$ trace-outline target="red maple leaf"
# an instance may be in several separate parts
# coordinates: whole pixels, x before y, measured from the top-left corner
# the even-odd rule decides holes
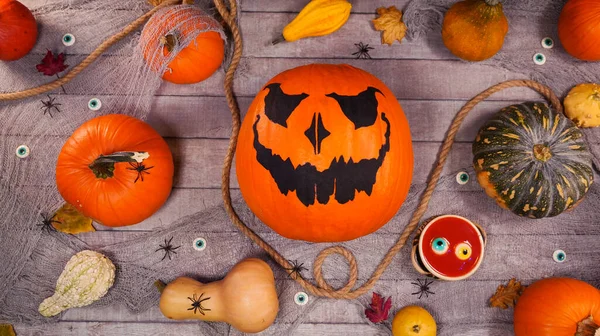
[[[41,64],[36,65],[37,70],[47,76],[53,76],[65,70],[69,66],[64,63],[65,57],[63,53],[58,54],[55,58],[53,54],[49,49],[46,55],[43,59]]]
[[[388,297],[387,300],[376,292],[373,293],[372,302],[370,303],[370,307],[365,310],[365,315],[371,322],[375,323],[379,323],[384,321],[388,319],[390,309],[392,304],[391,297]]]

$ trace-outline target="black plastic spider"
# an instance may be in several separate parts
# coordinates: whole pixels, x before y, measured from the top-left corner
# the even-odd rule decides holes
[[[40,108],[44,110],[43,114],[44,116],[47,112],[49,114],[51,118],[53,117],[50,111],[54,108],[57,112],[61,112],[59,108],[56,106],[58,106],[62,105],[60,103],[56,103],[54,102],[56,98],[53,98],[48,95],[47,94],[48,99],[47,101],[41,100],[42,104],[44,105]]]
[[[429,294],[435,294],[434,292],[430,291],[430,285],[433,284],[433,280],[430,280],[432,281],[425,279],[422,283],[420,279],[417,279],[417,282],[412,282],[410,283],[418,287],[419,287],[418,291],[414,293],[411,293],[411,295],[419,295],[418,299],[420,299],[424,295],[428,298]]]
[[[301,276],[301,272],[304,270],[308,270],[307,268],[303,266],[303,263],[298,263],[298,261],[296,259],[295,261],[291,261],[289,262],[293,265],[292,266],[291,268],[287,268],[285,269],[289,272],[288,274],[291,278],[296,279],[297,279],[298,276]]]
[[[53,225],[53,223],[61,224],[61,222],[60,221],[52,220],[53,216],[49,216],[46,214],[41,214],[42,219],[41,223],[38,223],[37,226],[41,226],[42,227],[42,231],[45,230],[49,233],[52,231],[56,231],[56,230]]]
[[[171,242],[173,238],[172,236],[168,241],[165,238],[164,245],[160,244],[158,249],[154,251],[157,252],[161,250],[164,250],[164,255],[161,261],[168,257],[170,261],[171,259],[171,254],[178,254],[175,250],[181,247],[181,245],[174,248]]]
[[[197,298],[196,299],[196,294],[193,294],[193,297],[188,297],[189,300],[192,301],[191,306],[193,307],[186,309],[189,310],[193,310],[193,311],[195,315],[198,310],[202,315],[205,315],[204,311],[208,311],[212,310],[202,307],[202,302],[210,299],[210,297],[204,298],[203,297],[204,293],[201,293],[199,297]]]
[[[138,180],[144,181],[143,174],[151,174],[147,171],[153,168],[155,166],[147,167],[142,163],[136,162],[129,162],[129,163],[131,167],[127,168],[128,170],[132,170],[137,172],[138,173],[136,178],[134,181],[135,184]]]
[[[354,45],[358,48],[358,51],[354,53],[351,54],[357,58],[355,59],[371,59],[371,57],[369,53],[369,51],[374,49],[373,47],[369,47],[369,45],[367,44],[363,44],[362,42],[358,42],[360,43]]]

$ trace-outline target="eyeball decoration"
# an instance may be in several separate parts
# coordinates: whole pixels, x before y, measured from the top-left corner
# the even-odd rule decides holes
[[[543,48],[548,49],[550,49],[554,47],[554,43],[553,39],[549,37],[546,37],[542,39],[541,43]]]
[[[544,54],[540,53],[536,53],[533,57],[534,63],[538,65],[544,65],[546,62],[546,58]]]
[[[425,222],[420,228],[413,242],[411,257],[413,265],[419,273],[444,280],[453,281],[465,279],[474,274],[481,264],[484,254],[486,235],[484,230],[478,225],[463,217],[452,215],[443,215]]]
[[[566,253],[562,250],[555,250],[553,254],[553,260],[558,263],[562,263],[566,261]]]
[[[200,251],[204,250],[206,247],[206,239],[202,238],[196,238],[193,243],[193,246],[195,250]]]
[[[464,185],[468,183],[470,177],[468,173],[466,171],[462,171],[458,173],[457,172],[456,179],[457,183],[461,185]]]
[[[67,33],[62,37],[62,41],[65,46],[72,46],[75,42],[75,38],[73,34]]]
[[[307,294],[303,292],[299,292],[295,294],[294,299],[295,303],[298,305],[306,305],[308,302],[308,298],[309,298]]]
[[[93,111],[99,111],[102,106],[102,105],[101,101],[97,98],[93,98],[89,100],[88,104],[88,108]]]
[[[30,150],[28,146],[24,145],[21,145],[17,147],[16,152],[16,156],[21,159],[27,158],[30,154]]]

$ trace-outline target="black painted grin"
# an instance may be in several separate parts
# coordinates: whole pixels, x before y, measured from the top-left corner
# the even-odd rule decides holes
[[[335,194],[335,200],[341,204],[354,200],[356,192],[362,191],[370,196],[375,183],[377,173],[390,149],[390,124],[384,113],[381,113],[381,120],[385,122],[387,127],[385,134],[386,142],[380,149],[377,158],[365,159],[355,162],[350,158],[347,163],[342,155],[340,159],[334,158],[328,168],[321,172],[315,166],[307,162],[295,168],[290,159],[283,160],[280,155],[274,154],[272,150],[260,143],[257,127],[260,117],[259,115],[253,125],[254,137],[254,147],[257,153],[257,160],[264,168],[268,170],[275,181],[281,193],[286,195],[291,191],[296,191],[297,198],[307,207],[315,203],[315,199],[321,204],[327,204],[331,195]]]

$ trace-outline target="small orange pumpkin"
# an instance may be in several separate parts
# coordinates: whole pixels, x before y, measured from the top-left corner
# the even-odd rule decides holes
[[[373,75],[348,65],[313,64],[285,71],[271,79],[256,96],[247,113],[240,131],[236,155],[236,170],[241,192],[249,207],[264,223],[283,236],[290,238],[316,242],[351,240],[375,231],[385,224],[399,209],[408,192],[412,177],[413,155],[409,126],[403,111],[393,93]]]
[[[582,60],[591,61],[600,61],[600,3],[596,0],[569,0],[562,9],[558,23],[558,32],[560,41],[567,52],[574,57]]]
[[[514,330],[516,336],[593,336],[600,332],[600,291],[592,286],[582,281],[569,278],[547,278],[535,282],[526,288],[518,300],[514,312]]]
[[[213,18],[209,16],[198,8],[191,5],[179,5],[166,8],[152,16],[145,26],[141,35],[140,42],[143,53],[144,59],[153,71],[157,72],[164,71],[162,78],[167,81],[178,84],[190,84],[200,82],[208,78],[217,71],[224,59],[224,42],[221,25]]]
[[[38,32],[36,20],[28,8],[16,0],[0,0],[0,60],[5,61],[11,61],[20,59],[29,53],[36,43]]]
[[[490,58],[500,51],[503,45],[505,36],[508,31],[508,22],[503,12],[503,7],[499,0],[466,0],[455,3],[445,14],[442,26],[442,38],[445,45],[453,54],[462,59],[469,61],[481,61]]]
[[[113,114],[102,116],[89,120],[77,129],[65,143],[58,157],[56,169],[56,179],[58,190],[65,200],[87,216],[106,226],[124,226],[139,223],[153,214],[164,204],[171,191],[174,169],[172,155],[166,142],[152,127],[140,120],[129,116]]]

